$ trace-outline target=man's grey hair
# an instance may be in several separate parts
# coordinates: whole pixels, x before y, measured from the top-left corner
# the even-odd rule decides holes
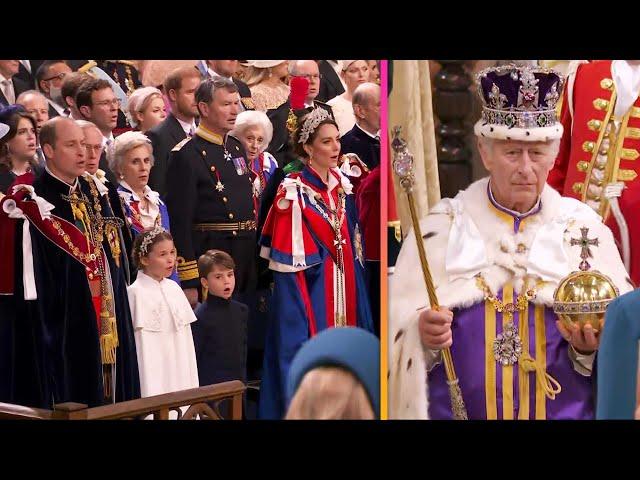
[[[367,82],[358,86],[355,90],[353,94],[352,101],[352,105],[359,105],[364,106],[372,99],[374,87],[379,90],[380,88],[376,83]]]
[[[88,128],[95,128],[102,136],[102,133],[98,127],[92,122],[85,120],[75,120],[76,124],[82,128],[84,131]]]
[[[489,137],[478,136],[477,138],[479,143],[483,145],[488,151],[492,151],[495,143],[496,139]],[[559,151],[560,145],[561,140],[559,139],[549,140],[548,144],[550,147],[550,152],[555,159],[557,156]]]
[[[28,90],[19,94],[19,95],[16,99],[16,104],[20,104],[23,105],[23,101],[24,103],[26,97],[30,95],[33,95],[41,97],[46,103],[48,101],[47,100],[46,96],[39,91],[35,90]]]
[[[289,75],[292,76],[297,76],[299,73],[299,67],[301,62],[306,62],[308,61],[316,63],[315,60],[291,60],[293,61],[289,61],[288,70]]]
[[[238,92],[238,88],[234,82],[225,78],[209,78],[202,81],[196,90],[195,95],[196,103],[205,102],[203,103],[209,104],[213,99],[216,91],[222,89],[226,90],[231,93]]]

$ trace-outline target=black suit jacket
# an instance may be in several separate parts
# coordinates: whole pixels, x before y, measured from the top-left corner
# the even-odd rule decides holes
[[[186,138],[186,134],[176,117],[170,113],[164,121],[146,132],[147,137],[152,141],[154,160],[154,165],[151,170],[149,180],[149,187],[159,193],[163,199],[166,195],[166,175],[168,167],[169,157],[171,150],[180,142]]]
[[[320,75],[321,73],[322,78],[320,82],[319,92],[315,100],[322,102],[327,102],[333,98],[345,92],[344,88],[337,73],[335,71],[333,67],[329,64],[327,60],[319,60],[318,65]]]
[[[115,174],[110,168],[107,160],[107,156],[106,151],[103,150],[99,162],[99,168],[105,172],[105,176],[109,182],[113,185],[117,187],[119,183],[116,178]]]
[[[49,120],[60,115],[59,114],[57,110],[50,104],[48,103]]]
[[[30,89],[30,85],[14,75],[11,80],[13,84],[16,99],[21,93]],[[10,105],[4,95],[0,88],[0,106],[8,106]]]
[[[377,167],[380,162],[380,141],[373,138],[363,131],[355,124],[354,127],[341,138],[341,153],[356,153],[364,163],[371,169]]]
[[[235,83],[238,88],[239,93],[241,98],[250,98],[251,96],[251,92],[249,88],[245,82],[234,77],[232,77],[233,82]]]
[[[34,61],[30,60],[31,70],[31,74],[20,61],[19,70],[15,77],[21,80],[29,86],[29,89],[36,89],[35,73],[38,71],[33,69]],[[39,66],[39,63],[35,65]]]

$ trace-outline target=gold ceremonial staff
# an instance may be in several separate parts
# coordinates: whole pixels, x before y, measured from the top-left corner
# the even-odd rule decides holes
[[[431,309],[439,310],[439,305],[429,268],[422,239],[422,235],[414,203],[413,192],[414,177],[413,172],[413,156],[409,151],[406,143],[400,136],[401,126],[394,126],[393,133],[392,147],[394,152],[393,169],[400,180],[401,185],[407,195],[416,240],[423,274],[429,298]],[[445,347],[442,352],[451,402],[453,418],[457,420],[468,420],[466,408],[462,396],[459,381],[456,375],[450,349]]]

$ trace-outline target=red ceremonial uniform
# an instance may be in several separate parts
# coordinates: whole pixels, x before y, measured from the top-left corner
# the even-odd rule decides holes
[[[620,118],[615,118],[616,89],[612,76],[610,59],[581,65],[577,69],[573,86],[569,80],[563,96],[561,119],[564,129],[558,156],[547,182],[563,195],[578,199],[586,203],[602,216],[605,222],[612,230],[619,247],[622,243],[621,230],[611,210],[611,204],[605,195],[605,188],[609,183],[624,182],[622,194],[618,199],[620,209],[628,227],[628,239],[640,238],[640,224],[637,214],[640,210],[640,182],[637,178],[640,167],[640,98],[636,99],[632,107]],[[630,242],[630,276],[635,285],[640,284],[640,250]]]

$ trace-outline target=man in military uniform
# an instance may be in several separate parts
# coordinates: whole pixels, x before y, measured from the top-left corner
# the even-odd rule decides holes
[[[197,264],[198,257],[209,249],[224,250],[232,256],[236,264],[236,291],[242,296],[255,288],[255,266],[256,228],[251,181],[244,148],[237,139],[228,135],[234,126],[239,109],[240,100],[237,87],[231,80],[216,78],[204,80],[197,89],[195,96],[201,120],[194,136],[184,140],[174,147],[170,157],[166,186],[167,190],[166,202],[171,220],[171,228],[178,254],[178,271],[182,287],[191,304],[195,305],[198,299],[199,278]]]

